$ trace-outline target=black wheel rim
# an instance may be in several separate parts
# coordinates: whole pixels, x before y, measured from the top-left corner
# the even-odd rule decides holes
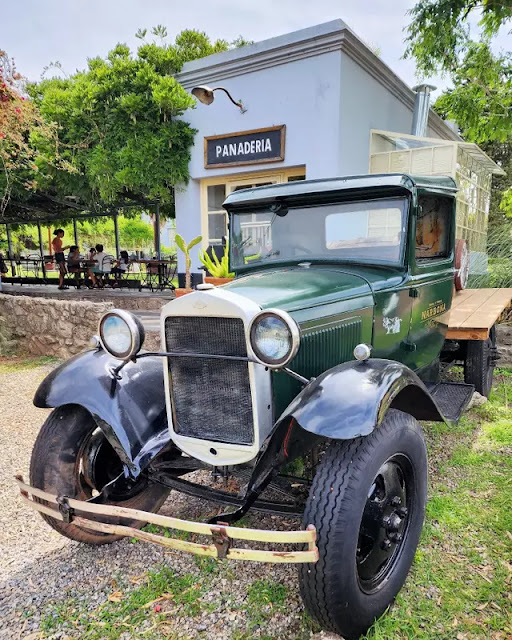
[[[119,457],[100,429],[95,427],[86,437],[81,446],[76,460],[75,475],[77,482],[77,487],[80,499],[90,499],[100,494],[103,488],[122,474],[123,470],[123,465]],[[136,482],[121,481],[115,482],[115,491],[109,493],[108,502],[121,502],[130,498],[139,493],[146,483],[145,477]]]
[[[414,497],[415,493],[413,469],[410,461],[404,454],[396,454],[388,459],[379,469],[370,487],[360,525],[356,557],[356,564],[358,579],[361,589],[366,593],[372,593],[378,590],[386,581],[397,565],[408,534],[409,524],[414,506]]]

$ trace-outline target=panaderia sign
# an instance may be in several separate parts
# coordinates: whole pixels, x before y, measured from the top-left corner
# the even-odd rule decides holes
[[[285,152],[285,125],[243,132],[234,133],[208,137],[204,138],[204,150],[205,168],[211,168],[283,161]]]

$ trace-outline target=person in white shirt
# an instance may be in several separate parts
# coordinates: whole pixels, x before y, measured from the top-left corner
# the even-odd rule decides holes
[[[104,288],[103,281],[102,277],[104,272],[110,272],[111,265],[105,265],[105,261],[106,255],[103,250],[104,248],[102,244],[97,244],[95,248],[96,252],[93,258],[94,264],[91,269],[89,274],[91,278],[94,287]]]

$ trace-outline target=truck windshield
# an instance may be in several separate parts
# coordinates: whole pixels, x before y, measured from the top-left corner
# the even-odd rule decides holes
[[[285,260],[302,261],[314,260],[331,261],[346,260],[394,264],[399,264],[406,235],[406,198],[387,198],[381,199],[316,206],[291,208],[286,212],[273,212],[270,208],[253,213],[233,213],[231,221],[231,267],[235,268]]]

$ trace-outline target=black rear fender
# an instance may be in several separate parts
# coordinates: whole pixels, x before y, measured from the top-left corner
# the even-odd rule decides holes
[[[144,358],[126,365],[121,372],[121,379],[117,380],[110,371],[121,363],[100,349],[86,352],[74,357],[51,372],[40,385],[34,397],[34,405],[42,408],[79,405],[85,408],[92,416],[133,476],[137,476],[150,460],[169,443],[170,437],[167,422],[162,358],[152,357]]]

